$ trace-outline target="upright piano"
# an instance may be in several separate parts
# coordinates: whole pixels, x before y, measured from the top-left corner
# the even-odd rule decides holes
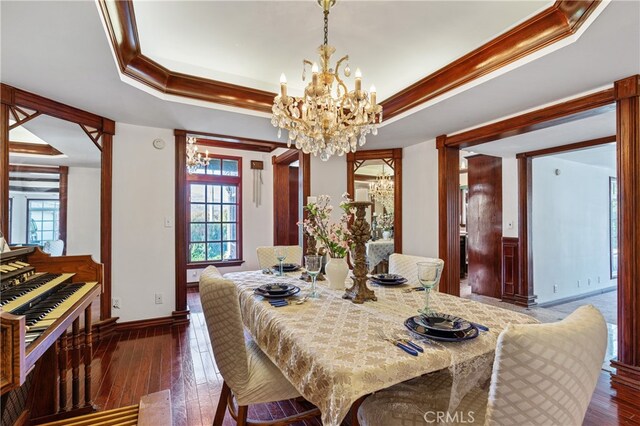
[[[24,247],[0,254],[0,360],[1,424],[8,425],[50,420],[94,411],[91,399],[92,326],[91,305],[100,295],[104,266],[93,261],[90,256],[64,256],[52,257],[33,247]],[[71,403],[68,402],[67,373],[70,364],[71,370]],[[84,381],[80,380],[80,370],[84,372]]]

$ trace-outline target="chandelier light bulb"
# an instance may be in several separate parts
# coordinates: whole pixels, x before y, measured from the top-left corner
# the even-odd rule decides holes
[[[282,84],[286,84],[287,82],[287,81],[286,77],[284,73],[281,73],[280,79],[280,83]]]
[[[360,79],[362,78],[362,74],[360,69],[358,67],[355,72],[355,77],[356,79]]]
[[[319,72],[319,68],[317,63],[314,62],[312,66],[312,73],[317,73]]]

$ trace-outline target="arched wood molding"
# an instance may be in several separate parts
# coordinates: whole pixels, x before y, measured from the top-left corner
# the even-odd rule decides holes
[[[368,160],[381,159],[394,170],[394,253],[402,253],[402,245],[403,243],[402,236],[402,155],[403,151],[401,147],[394,149],[387,149],[360,151],[353,153],[347,153],[347,191],[351,198],[355,198],[355,171],[364,161]],[[393,167],[386,161],[389,159],[393,161]]]
[[[474,80],[497,70],[574,34],[597,8],[605,5],[599,0],[558,0],[555,4],[471,52],[386,99],[382,103],[385,119],[389,119]],[[163,93],[258,111],[270,114],[275,93],[176,72],[170,70],[142,54],[135,18],[133,0],[99,0],[99,5],[120,70],[125,75]]]
[[[101,133],[101,204],[100,208],[101,238],[100,252],[101,262],[104,266],[104,279],[101,297],[101,320],[111,319],[111,259],[112,239],[111,235],[112,201],[112,139],[115,132],[115,122],[106,118],[79,109],[2,83],[0,89],[1,100],[0,111],[0,228],[4,234],[8,234],[9,194],[9,126],[10,110],[15,108],[33,111],[29,119],[41,114],[48,115],[63,120],[75,123],[86,129],[94,129]],[[28,121],[23,118],[22,123]]]

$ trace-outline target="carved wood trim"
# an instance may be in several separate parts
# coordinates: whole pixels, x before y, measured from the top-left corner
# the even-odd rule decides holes
[[[595,10],[600,5],[600,1],[588,0],[558,0],[554,5],[446,66],[401,91],[382,102],[385,120],[391,118],[463,85],[488,74],[553,44],[575,33]]]
[[[518,257],[519,243],[518,238],[508,237],[503,237],[502,242],[502,300],[513,303],[515,300],[515,296],[519,283],[519,264]]]
[[[497,70],[574,34],[600,5],[600,0],[558,0],[554,5],[446,66],[386,99],[382,103],[385,119],[391,118],[463,85]],[[142,54],[132,1],[99,0],[99,5],[119,67],[122,73],[135,80],[163,93],[258,111],[270,114],[275,93],[176,72],[170,70]]]
[[[446,146],[456,146],[462,149],[488,142],[534,131],[601,114],[615,110],[613,88],[591,94],[536,110],[503,120],[453,135],[447,135]]]
[[[9,149],[10,153],[25,154],[30,154],[43,155],[54,156],[63,154],[59,150],[48,144],[40,144],[19,142],[13,141],[9,141]]]
[[[521,157],[517,159],[518,165],[518,217],[519,221],[518,232],[519,248],[518,255],[520,278],[518,287],[514,297],[516,304],[527,307],[538,303],[534,300],[538,297],[534,295],[533,274],[533,252],[531,243],[532,239],[532,157]]]

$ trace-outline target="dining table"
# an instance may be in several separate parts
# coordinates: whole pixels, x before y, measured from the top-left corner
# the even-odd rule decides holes
[[[406,285],[391,286],[369,285],[376,293],[377,300],[359,304],[342,298],[344,291],[329,288],[325,282],[318,282],[319,297],[306,299],[302,304],[293,303],[280,307],[273,307],[267,299],[256,294],[254,290],[264,284],[286,283],[298,286],[302,290],[290,301],[301,300],[310,292],[310,284],[300,279],[300,271],[279,276],[259,271],[226,273],[224,277],[237,284],[243,322],[255,342],[305,399],[319,408],[323,425],[338,426],[354,404],[355,410],[363,397],[394,385],[438,370],[449,369],[453,377],[449,408],[453,409],[470,389],[489,379],[498,338],[501,331],[511,323],[530,324],[539,322],[527,315],[464,298],[431,291],[430,308],[435,311],[460,317],[488,328],[473,339],[456,342],[438,342],[411,334],[404,325],[405,319],[419,314],[417,310],[424,306],[425,293]],[[403,337],[411,340],[424,350],[415,357],[383,339],[384,336]]]

